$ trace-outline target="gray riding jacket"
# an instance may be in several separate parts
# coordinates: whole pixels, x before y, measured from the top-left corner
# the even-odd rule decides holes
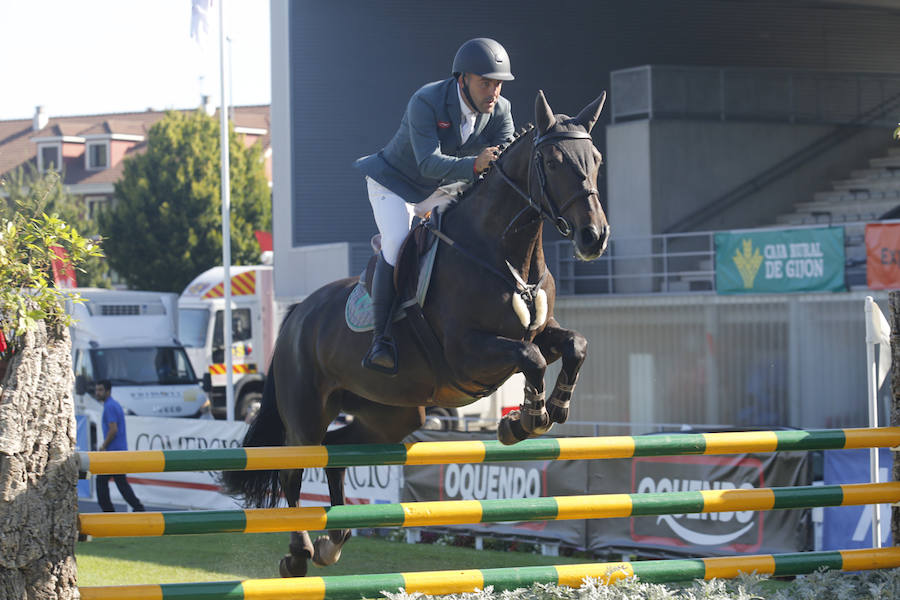
[[[461,143],[460,131],[461,109],[456,80],[451,78],[423,85],[410,99],[399,128],[390,141],[380,152],[360,158],[353,164],[364,174],[389,189],[409,203],[418,203],[432,194],[438,187],[460,181],[475,181],[474,166],[476,156],[486,147],[501,144],[513,136],[514,128],[509,101],[500,95],[491,115],[478,114],[473,131],[465,144]]]

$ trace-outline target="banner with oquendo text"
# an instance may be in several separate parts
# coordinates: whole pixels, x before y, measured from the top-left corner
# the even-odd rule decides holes
[[[526,502],[530,499],[551,496],[584,495],[587,478],[587,461],[568,461],[544,461],[408,466],[403,467],[404,483],[401,501],[436,501],[520,499]],[[582,520],[535,521],[452,525],[446,528],[473,535],[512,536],[557,542],[580,548],[585,547],[586,522]],[[463,433],[420,430],[408,437],[405,441],[463,441],[496,439],[496,433]]]
[[[867,285],[870,289],[900,289],[900,223],[886,224],[870,224],[866,224],[865,233]]]
[[[736,233],[724,232],[715,234],[716,254],[716,291],[721,294],[758,293],[778,293],[824,291],[842,291],[846,289],[845,276],[844,230],[839,227],[822,228],[752,231]]]
[[[795,552],[810,549],[812,541],[809,509],[764,511],[745,510],[704,513],[690,513],[589,520],[588,525],[588,548],[596,552],[611,553],[625,551],[647,556],[704,556]],[[667,494],[673,492],[687,492],[786,487],[811,484],[809,452],[786,452],[774,454],[749,454],[718,456],[676,456],[642,457],[626,460],[589,461],[590,484],[589,493]]]

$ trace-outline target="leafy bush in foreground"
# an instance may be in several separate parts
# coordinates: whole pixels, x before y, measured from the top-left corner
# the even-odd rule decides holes
[[[798,576],[793,583],[774,589],[775,583],[764,576],[743,575],[735,579],[715,579],[708,581],[698,581],[680,586],[640,582],[637,578],[621,580],[610,586],[588,577],[581,588],[575,589],[568,587],[535,583],[531,588],[496,592],[490,587],[480,592],[439,596],[444,600],[872,600],[900,598],[900,569],[847,573],[836,571],[821,571],[805,576]],[[402,590],[396,592],[386,591],[381,592],[389,600],[423,600],[429,596],[417,592],[409,594]]]

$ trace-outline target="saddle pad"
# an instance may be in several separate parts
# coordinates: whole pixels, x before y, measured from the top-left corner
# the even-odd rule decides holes
[[[362,283],[356,283],[347,301],[345,308],[345,320],[349,328],[355,332],[361,332],[372,331],[374,327],[374,316],[372,300]],[[394,323],[406,317],[405,308],[414,302],[423,307],[439,243],[434,243],[427,253],[423,255],[420,264],[416,298],[408,300],[399,304],[393,316]]]

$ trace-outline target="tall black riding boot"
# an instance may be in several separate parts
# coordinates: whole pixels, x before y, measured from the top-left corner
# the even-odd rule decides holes
[[[398,370],[396,345],[389,338],[385,337],[385,330],[391,317],[395,294],[393,278],[395,269],[379,253],[374,271],[372,285],[372,294],[374,318],[374,327],[372,344],[362,363],[364,367],[388,374],[395,374]]]

